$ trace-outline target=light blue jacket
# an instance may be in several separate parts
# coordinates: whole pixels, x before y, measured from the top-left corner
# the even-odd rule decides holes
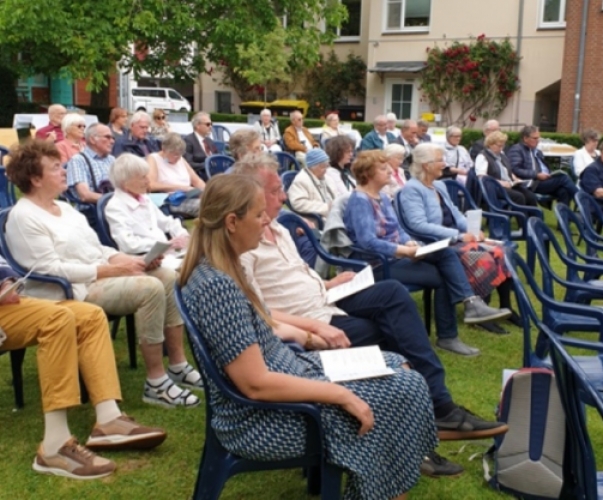
[[[372,132],[367,133],[361,141],[360,150],[384,150],[384,143],[375,130],[370,131]],[[396,137],[391,133],[386,131],[386,136],[389,144],[396,142]]]
[[[434,187],[446,205],[450,209],[458,229],[448,228],[442,225],[443,216],[440,204],[432,189],[427,187],[417,179],[413,178],[406,183],[397,196],[404,213],[404,222],[416,238],[420,240],[424,237],[428,239],[434,239],[438,240],[450,237],[456,239],[467,230],[466,218],[451,201],[445,185],[442,181],[434,181]]]

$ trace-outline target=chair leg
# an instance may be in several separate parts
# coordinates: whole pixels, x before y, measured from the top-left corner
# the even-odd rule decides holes
[[[11,367],[12,377],[12,382],[14,391],[15,403],[17,409],[22,409],[24,406],[23,378],[22,369],[26,349],[18,349],[10,352]]]
[[[307,467],[305,470],[307,477],[307,493],[310,495],[319,495],[321,492],[321,483],[322,475],[320,466],[314,466],[312,467]]]
[[[112,323],[111,334],[112,339],[115,340],[119,329],[121,319],[122,318],[118,316],[113,319]]]
[[[341,497],[341,483],[343,470],[335,465],[324,463],[322,467],[321,480],[321,500],[339,500]]]
[[[126,319],[127,341],[129,354],[130,366],[133,370],[137,368],[137,339],[136,335],[135,326],[134,315],[127,315]]]
[[[228,473],[225,467],[218,466],[217,468],[209,466],[203,460],[198,475],[192,500],[218,500],[228,477]]]
[[[431,322],[432,300],[432,295],[433,289],[425,289],[423,292],[424,314],[424,318],[426,330],[429,337],[431,334]]]
[[[88,391],[80,371],[79,376],[80,392],[80,396],[81,404],[85,404],[89,402],[90,400]]]

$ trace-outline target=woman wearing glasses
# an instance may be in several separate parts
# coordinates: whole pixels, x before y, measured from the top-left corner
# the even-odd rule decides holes
[[[84,134],[86,126],[84,118],[80,115],[76,113],[69,113],[62,119],[61,126],[65,138],[55,144],[60,153],[62,165],[66,163],[75,155],[83,151],[85,145]]]
[[[278,123],[273,123],[270,109],[263,109],[260,113],[260,120],[255,124],[255,128],[260,134],[262,149],[266,151],[275,152],[283,151],[279,144],[281,136],[278,126]]]
[[[164,136],[171,131],[169,124],[167,120],[166,114],[163,110],[159,109],[155,109],[153,112],[151,125],[150,132],[159,142],[163,141]]]

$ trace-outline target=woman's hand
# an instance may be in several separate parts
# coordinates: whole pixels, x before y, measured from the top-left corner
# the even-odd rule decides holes
[[[0,300],[0,305],[20,304],[20,295],[14,290]],[[10,287],[15,283],[10,279],[3,282],[0,286],[0,293],[3,293]]]
[[[349,391],[349,396],[345,402],[341,406],[344,410],[359,420],[361,425],[358,434],[362,436],[374,428],[374,415],[369,405],[351,391]]]
[[[466,243],[473,242],[477,241],[476,237],[471,233],[463,233],[461,236],[460,240]]]

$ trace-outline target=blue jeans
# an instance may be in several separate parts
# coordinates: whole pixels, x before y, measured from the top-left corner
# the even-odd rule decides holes
[[[429,387],[434,407],[451,402],[452,398],[445,385],[445,372],[429,341],[425,327],[419,315],[414,301],[407,290],[398,281],[386,280],[377,283],[373,286],[337,302],[337,306],[349,314],[349,316],[333,316],[330,324],[344,331],[350,340],[353,346],[380,345],[383,349],[401,354],[409,361],[413,368],[425,378]]]

